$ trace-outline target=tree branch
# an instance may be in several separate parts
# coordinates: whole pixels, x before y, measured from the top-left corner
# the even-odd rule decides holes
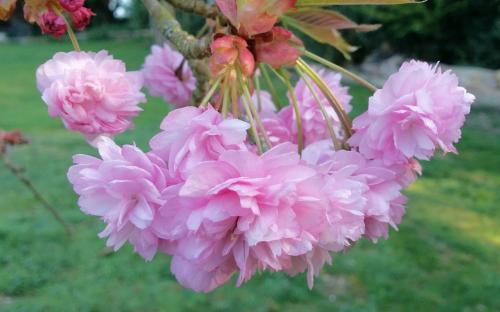
[[[71,227],[63,218],[59,213],[55,207],[50,204],[40,192],[39,192],[28,178],[22,174],[23,169],[17,166],[10,162],[5,153],[0,153],[0,158],[3,162],[6,167],[10,170],[12,174],[30,190],[34,196],[53,216],[63,227],[67,235],[71,236],[73,232]]]
[[[195,14],[209,18],[215,18],[219,15],[219,11],[217,6],[208,4],[203,1],[199,0],[167,0],[171,5],[186,12]]]
[[[172,12],[157,0],[143,0],[143,3],[151,16],[156,26],[160,28],[164,37],[174,45],[176,49],[188,59],[201,59],[210,56],[210,44],[212,40],[211,35],[198,39],[184,31]]]

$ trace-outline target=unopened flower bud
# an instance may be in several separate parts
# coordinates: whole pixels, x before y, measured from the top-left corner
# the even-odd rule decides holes
[[[62,16],[59,15],[52,11],[46,11],[39,20],[39,25],[43,33],[51,35],[56,38],[63,36],[66,32],[67,26]]]
[[[251,76],[253,74],[255,67],[255,60],[252,53],[248,49],[248,43],[242,38],[237,36],[227,35],[215,40],[211,46],[212,55],[209,61],[209,65],[211,72],[215,75],[219,75],[230,68],[234,68],[237,64],[245,77]]]
[[[302,41],[291,32],[281,27],[274,27],[270,32],[256,36],[256,61],[268,64],[275,68],[288,65],[294,65],[301,53],[298,47],[304,46],[303,45]]]
[[[70,16],[74,29],[81,31],[85,29],[87,27],[91,20],[92,16],[95,16],[95,13],[94,13],[89,9],[85,7],[82,7],[77,10],[71,13],[71,16]]]
[[[60,5],[66,10],[70,12],[73,12],[83,7],[85,0],[59,0]]]

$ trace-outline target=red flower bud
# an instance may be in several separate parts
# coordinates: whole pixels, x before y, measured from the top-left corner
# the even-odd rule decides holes
[[[60,5],[66,10],[70,12],[73,12],[83,7],[85,0],[59,0]]]
[[[83,30],[87,27],[91,20],[92,16],[95,16],[95,13],[94,13],[89,9],[85,7],[82,7],[77,10],[71,13],[70,17],[72,22],[73,28],[79,31]]]
[[[256,61],[268,64],[275,68],[288,65],[294,65],[301,53],[298,47],[303,46],[303,42],[291,32],[281,27],[274,27],[270,32],[256,36],[255,40],[256,44],[255,48],[256,50]]]
[[[46,11],[41,17],[38,21],[38,23],[43,33],[51,35],[56,38],[63,36],[66,32],[67,26],[62,16],[59,15],[52,11]]]
[[[246,41],[240,37],[231,35],[227,35],[214,40],[211,46],[212,55],[209,61],[209,67],[213,75],[219,75],[229,68],[233,68],[237,65],[239,65],[243,75],[247,77],[253,74],[255,67],[255,61],[253,55],[248,49],[248,45]]]

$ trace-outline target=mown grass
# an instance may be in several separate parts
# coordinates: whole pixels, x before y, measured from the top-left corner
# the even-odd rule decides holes
[[[15,150],[12,156],[16,163],[27,167],[27,174],[77,230],[72,239],[65,237],[60,226],[5,168],[0,165],[0,310],[11,311],[231,311],[410,311],[500,311],[500,192],[500,110],[475,108],[465,129],[459,156],[450,155],[425,164],[424,177],[407,191],[409,198],[408,213],[398,233],[393,231],[389,240],[373,244],[363,241],[346,253],[335,255],[333,266],[325,269],[312,291],[308,290],[304,275],[293,278],[280,274],[262,274],[237,290],[232,283],[210,294],[196,294],[180,287],[169,272],[169,259],[159,256],[151,263],[145,263],[127,246],[114,255],[102,255],[104,242],[95,236],[103,228],[100,222],[79,212],[74,195],[65,177],[72,155],[78,153],[94,153],[77,134],[66,132],[58,120],[50,119],[35,87],[34,74],[36,67],[58,50],[68,50],[69,46],[62,43],[36,41],[31,43],[0,45],[0,128],[21,128],[31,137],[33,144]],[[117,138],[120,143],[136,142],[140,147],[146,147],[147,138],[156,132],[167,107],[160,100],[151,99],[137,121],[135,130]],[[116,57],[126,61],[130,69],[138,69],[148,51],[149,42],[145,40],[86,42],[82,46],[88,50],[109,49]],[[356,112],[362,111],[366,104],[367,92],[353,86]]]

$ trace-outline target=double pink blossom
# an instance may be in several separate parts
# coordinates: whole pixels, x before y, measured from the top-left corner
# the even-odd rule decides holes
[[[154,45],[151,49],[151,54],[146,57],[142,72],[144,77],[144,83],[152,96],[161,96],[167,102],[172,104],[177,107],[182,107],[188,105],[192,97],[193,92],[196,86],[196,80],[186,60],[179,52],[175,51],[166,44],[162,46]]]
[[[150,140],[150,145],[153,151],[168,163],[169,171],[173,178],[181,179],[185,178],[189,170],[203,161],[217,159],[222,152],[226,150],[233,150],[246,149],[245,143],[249,124],[240,120],[230,118],[224,119],[220,113],[209,106],[205,108],[186,107],[174,110],[168,114],[161,124],[162,131]]]
[[[356,132],[349,142],[353,146],[357,147],[364,156],[370,159],[379,159],[388,164],[397,164],[404,163],[413,157],[423,160],[429,160],[438,148],[445,152],[456,152],[454,145],[459,139],[461,135],[461,129],[475,97],[467,92],[464,88],[458,86],[458,79],[451,71],[442,72],[437,65],[433,66],[423,62],[411,61],[403,64],[398,72],[392,75],[385,84],[383,88],[379,90],[370,98],[368,111],[354,120],[353,127]]]
[[[334,152],[330,142],[326,140],[317,142],[304,149],[303,158],[312,165],[318,166],[319,170],[326,174],[325,193],[329,196],[332,203],[338,207],[337,217],[343,217],[347,219],[341,224],[348,225],[347,229],[352,231],[349,237],[351,241],[355,241],[363,234],[373,241],[377,241],[380,237],[388,238],[389,226],[397,229],[405,212],[406,199],[401,192],[403,186],[397,172],[393,168],[389,168],[378,162],[367,160],[359,153],[355,151],[342,151]],[[347,190],[349,185],[353,186]]]
[[[315,263],[321,266],[329,259],[327,252],[316,251],[316,245],[325,221],[326,202],[321,191],[322,180],[315,170],[302,163],[294,145],[290,144],[283,144],[275,147],[261,156],[249,151],[224,151],[218,160],[201,162],[194,166],[183,185],[169,188],[164,194],[165,203],[161,209],[161,214],[171,220],[172,228],[165,231],[171,234],[163,237],[175,240],[176,248],[173,253],[172,271],[182,285],[198,291],[209,291],[226,282],[234,272],[239,271],[238,285],[249,279],[258,270],[283,271],[294,274],[309,268],[312,274],[320,270],[313,267]]]
[[[39,67],[37,71],[37,86],[42,94],[42,98],[47,105],[50,116],[60,118],[69,130],[81,132],[88,140],[102,134],[111,135],[120,134],[132,126],[131,120],[141,111],[139,104],[146,101],[145,95],[141,92],[142,80],[139,74],[134,72],[127,72],[123,62],[115,59],[104,50],[97,53],[83,52],[56,53],[53,58]]]
[[[87,155],[74,155],[74,165],[69,169],[68,178],[73,185],[75,191],[80,197],[78,202],[82,211],[86,214],[100,217],[107,227],[98,235],[102,238],[108,236],[107,245],[115,250],[119,249],[127,241],[134,245],[135,251],[148,261],[153,258],[160,244],[160,240],[154,231],[154,224],[157,219],[158,210],[164,201],[161,197],[161,193],[166,187],[166,169],[163,161],[153,154],[149,153],[145,154],[135,146],[125,145],[122,149],[109,138],[101,136],[96,144],[102,159],[95,158]]]

